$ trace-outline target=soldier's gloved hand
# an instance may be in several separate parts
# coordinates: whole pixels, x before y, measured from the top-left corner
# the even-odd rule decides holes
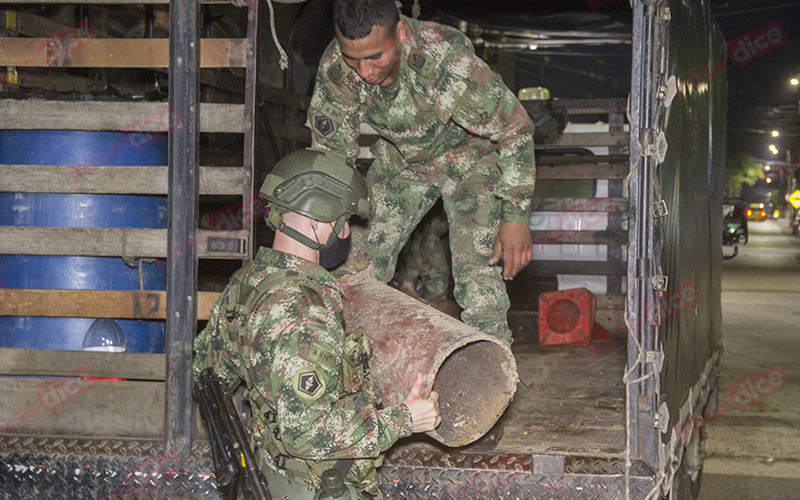
[[[506,222],[500,224],[493,251],[489,261],[490,266],[496,264],[502,257],[503,263],[503,280],[511,280],[530,262],[532,254],[532,243],[529,226],[521,223]]]
[[[409,408],[412,418],[413,428],[413,432],[417,433],[430,431],[434,429],[440,424],[441,420],[439,413],[438,396],[438,392],[432,391],[427,398],[422,398],[420,391],[423,384],[423,375],[418,373],[414,384],[411,390],[405,399],[404,404]]]

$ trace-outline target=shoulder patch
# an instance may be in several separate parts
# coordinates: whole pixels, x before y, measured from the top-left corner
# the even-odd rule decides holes
[[[434,68],[434,62],[432,58],[417,51],[414,51],[409,54],[408,61],[408,66],[421,75],[425,77],[429,77],[432,75]]]
[[[332,352],[319,344],[315,342],[310,347],[307,354],[307,359],[312,362],[330,370],[333,371],[335,365],[336,355]]]
[[[324,394],[326,386],[324,380],[315,367],[310,366],[301,369],[295,374],[293,382],[293,388],[296,395],[302,399],[312,401],[317,399]]]
[[[333,104],[329,102],[324,102],[320,109],[321,113],[329,117],[336,122],[341,123],[345,119],[346,115],[345,111]]]
[[[339,126],[340,126],[346,115],[344,111],[329,102],[324,102],[320,108],[319,113],[313,119],[313,126],[320,134],[326,137],[335,132]]]
[[[328,70],[328,77],[336,83],[337,85],[340,84],[345,72],[342,66],[343,63],[340,57]]]
[[[334,132],[336,128],[332,120],[328,117],[324,115],[319,115],[314,117],[313,122],[314,127],[322,136],[327,136]]]
[[[489,117],[488,109],[480,102],[464,94],[459,100],[452,114],[459,116],[468,123],[475,124],[485,122]]]

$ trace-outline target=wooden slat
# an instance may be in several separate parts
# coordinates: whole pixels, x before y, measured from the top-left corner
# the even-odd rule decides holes
[[[43,67],[115,67],[148,68],[169,67],[169,39],[117,39],[86,37],[80,37],[77,29],[72,32],[68,29],[66,33],[58,34],[48,38],[0,38],[0,66]],[[201,39],[201,68],[245,67],[246,40],[237,38],[230,39]]]
[[[43,435],[145,438],[163,437],[164,419],[164,383],[139,381],[120,381],[19,377],[0,377],[0,415],[5,433]],[[75,366],[73,373],[80,377],[85,371],[82,366]]]
[[[95,193],[118,194],[144,194],[167,195],[167,166],[62,166],[40,165],[0,165],[0,192],[47,193]],[[200,166],[200,194],[233,195],[241,195],[244,178],[244,173],[242,167],[216,167]]]
[[[166,318],[166,291],[80,290],[19,289],[5,289],[3,299],[0,303],[0,316],[76,317],[154,320]],[[198,292],[198,320],[210,319],[210,311],[220,294],[216,292]]]
[[[595,261],[567,261],[545,260],[533,260],[529,265],[533,270],[531,274],[538,276],[552,276],[564,274],[577,275],[621,276],[627,274],[627,265],[623,262]]]
[[[9,226],[0,226],[0,254],[93,256],[106,257],[165,257],[167,253],[167,229],[130,229],[29,227]],[[246,257],[241,249],[248,235],[248,231],[219,231],[199,230],[195,242],[187,241],[185,247],[174,249],[171,257],[180,258],[191,245],[197,245],[199,258],[240,259]],[[209,248],[209,238],[223,239],[230,247],[218,252]]]
[[[623,309],[625,305],[626,295],[616,294],[610,295],[596,295],[597,300],[596,305],[597,309]]]
[[[579,147],[602,146],[627,146],[630,140],[628,132],[587,132],[583,133],[563,133],[557,140],[552,143],[548,144],[548,147],[556,146],[563,147]]]
[[[546,230],[542,231],[531,231],[532,240],[534,244],[588,244],[622,246],[627,245],[628,241],[628,232],[623,230],[607,231],[573,231]]]
[[[552,166],[550,165],[537,165],[536,170],[536,179],[625,179],[629,170],[628,163],[623,164],[600,165],[592,164],[583,164]]]
[[[627,108],[627,100],[623,98],[578,99],[566,98],[553,98],[552,101],[553,106],[566,108],[571,115],[590,114],[625,113]]]
[[[0,376],[0,434],[6,439],[20,438],[33,449],[36,445],[35,438],[46,436],[64,437],[66,449],[70,447],[69,438],[99,438],[101,443],[118,438],[131,438],[140,443],[150,440],[156,443],[163,442],[164,414],[164,383],[157,381],[119,381],[41,378],[10,376]],[[209,441],[208,431],[196,401],[192,401],[193,411],[193,441]],[[130,364],[124,359],[132,354],[110,354],[116,358],[113,363]],[[67,366],[75,368],[69,373],[78,374],[88,365],[73,364]],[[52,358],[55,363],[62,363],[60,356],[67,351],[53,351],[56,356]],[[102,367],[96,367],[98,371],[91,370],[93,376],[102,377],[104,372]],[[69,389],[72,394],[63,393],[66,397],[58,400],[59,389]],[[161,357],[164,365],[163,354],[144,356]],[[27,436],[35,439],[27,442]],[[17,351],[27,351],[22,349],[11,349]],[[51,450],[42,451],[48,454]]]
[[[0,348],[0,370],[3,374],[12,375],[67,376],[74,373],[76,367],[85,367],[93,377],[111,377],[140,380],[164,381],[165,377],[165,354],[92,352],[34,349]]]
[[[630,159],[628,155],[591,155],[593,154],[579,155],[549,154],[545,146],[543,151],[539,152],[536,157],[536,162],[537,166],[552,165],[585,165],[608,164],[628,164]]]
[[[588,199],[582,198],[534,198],[532,202],[532,209],[535,211],[557,211],[580,212],[626,212],[629,207],[629,203],[627,199],[623,198],[592,198]]]
[[[3,119],[0,123],[0,129],[21,129],[100,130],[142,132],[144,142],[148,132],[168,132],[180,118],[170,112],[168,104],[163,102],[49,101],[32,101],[0,100],[0,115]],[[243,104],[202,103],[200,107],[200,132],[243,133]]]

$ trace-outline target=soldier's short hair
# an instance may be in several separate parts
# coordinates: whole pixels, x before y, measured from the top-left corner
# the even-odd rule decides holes
[[[346,38],[352,40],[357,40],[368,36],[374,26],[382,26],[388,30],[392,35],[399,21],[399,12],[394,0],[336,0],[334,6],[334,21],[341,34]]]

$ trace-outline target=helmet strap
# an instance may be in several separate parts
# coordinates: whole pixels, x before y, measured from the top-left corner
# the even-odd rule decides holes
[[[316,241],[301,233],[295,229],[289,226],[282,220],[275,225],[275,229],[283,233],[307,247],[313,250],[318,250],[324,245],[317,240]],[[325,245],[331,244],[333,239],[340,233],[343,228],[348,216],[345,215],[336,219],[333,230],[333,231],[325,243]]]

